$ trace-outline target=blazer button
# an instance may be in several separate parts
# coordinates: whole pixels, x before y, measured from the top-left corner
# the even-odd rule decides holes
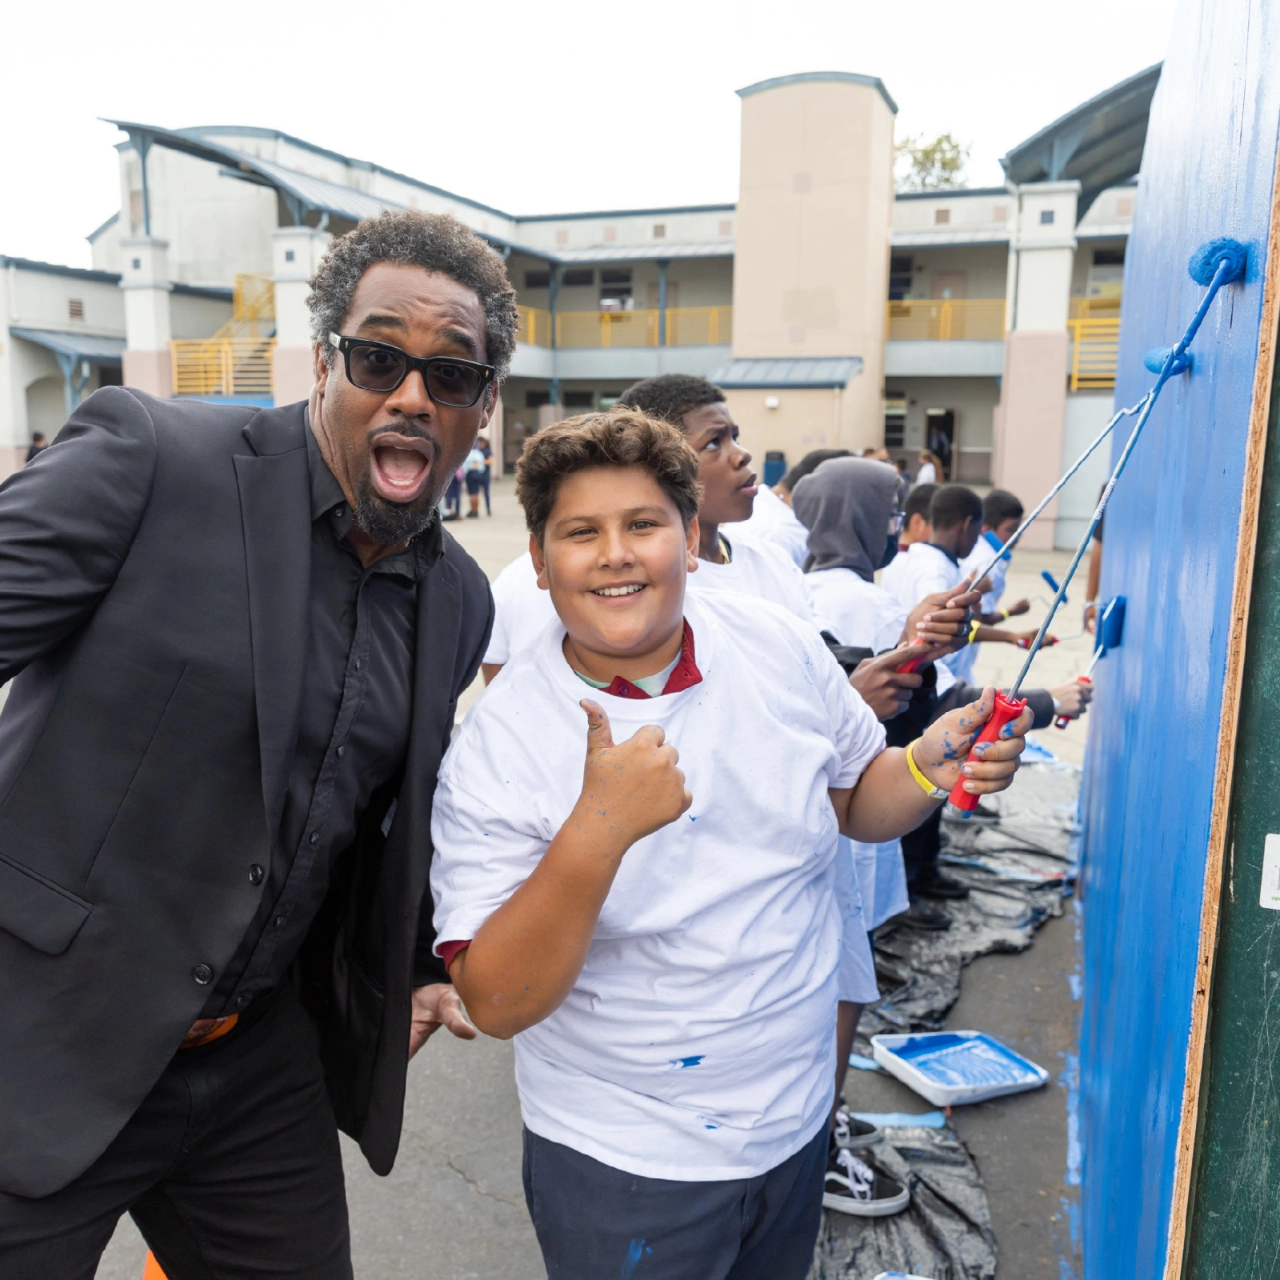
[[[213,971],[207,964],[198,964],[193,968],[192,975],[196,983],[200,985],[206,985],[210,983],[213,977]]]
[[[249,869],[249,880],[251,884],[256,886],[261,883],[264,877],[264,870],[262,866],[257,864],[252,864]]]

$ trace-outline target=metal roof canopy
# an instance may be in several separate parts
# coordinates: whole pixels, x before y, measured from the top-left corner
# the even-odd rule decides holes
[[[12,336],[43,346],[57,355],[99,364],[120,365],[126,345],[126,339],[72,332],[11,327],[9,331]]]
[[[149,208],[146,178],[146,153],[153,144],[218,165],[221,175],[272,188],[278,192],[297,225],[303,225],[305,213],[313,211],[357,222],[386,210],[400,210],[405,206],[252,156],[179,132],[139,123],[102,118],[128,134],[143,159],[144,215],[149,224]],[[498,246],[552,262],[559,261],[556,255],[511,242],[490,232],[475,231],[478,236]]]
[[[860,356],[843,357],[775,358],[750,358],[736,359],[711,374],[710,381],[723,389],[844,389],[852,377],[862,372],[864,362]]]
[[[1151,103],[1163,65],[1158,63],[1114,86],[1077,107],[1017,146],[1000,160],[1008,181],[1017,184],[1078,179],[1082,186],[1077,217],[1081,219],[1100,193],[1135,176],[1140,169]]]
[[[670,259],[732,257],[735,251],[735,242],[731,241],[665,244],[661,242],[631,245],[615,245],[577,249],[563,248],[557,251],[556,260],[563,263],[623,263],[631,261],[661,261]]]
[[[876,89],[889,109],[896,116],[899,107],[880,78],[858,73],[834,71],[816,71],[780,76],[757,82],[736,91],[738,96],[743,98],[765,91],[797,83],[810,82],[832,82],[862,85]]]

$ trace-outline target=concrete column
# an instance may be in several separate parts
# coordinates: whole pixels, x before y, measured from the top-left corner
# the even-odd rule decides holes
[[[1069,341],[1067,330],[1079,182],[1030,183],[1018,188],[1017,219],[1010,248],[1007,294],[1007,320],[1001,400],[994,418],[993,478],[996,485],[1016,493],[1029,508],[1056,482],[1062,452],[1065,415]],[[1024,537],[1023,546],[1036,549],[1053,548],[1057,505],[1056,500]]]
[[[273,355],[273,398],[277,406],[308,398],[314,381],[314,349],[306,300],[310,290],[310,282],[331,239],[330,233],[303,226],[277,228],[272,234],[274,301],[277,340]]]
[[[172,289],[167,264],[168,241],[152,236],[121,241],[124,262],[120,287],[124,292],[127,347],[123,355],[123,380],[125,384],[160,397],[172,397],[170,293]]]
[[[22,466],[29,437],[26,410],[25,388],[18,379],[14,352],[15,340],[9,333],[9,325],[18,318],[11,291],[17,268],[10,266],[0,271],[0,481]]]

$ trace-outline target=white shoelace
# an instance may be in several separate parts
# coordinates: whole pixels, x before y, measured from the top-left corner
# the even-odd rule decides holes
[[[868,1202],[873,1199],[875,1179],[874,1171],[847,1149],[842,1149],[837,1153],[836,1162],[845,1171],[851,1197],[861,1202]]]

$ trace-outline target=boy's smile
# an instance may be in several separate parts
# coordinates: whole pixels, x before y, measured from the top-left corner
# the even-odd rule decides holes
[[[540,586],[548,590],[566,630],[566,656],[578,672],[606,682],[616,676],[636,679],[655,674],[677,657],[682,640],[685,577],[696,565],[697,519],[685,530],[678,508],[651,476],[640,467],[595,467],[571,474],[562,481],[546,524],[542,546],[531,538],[530,549]]]

